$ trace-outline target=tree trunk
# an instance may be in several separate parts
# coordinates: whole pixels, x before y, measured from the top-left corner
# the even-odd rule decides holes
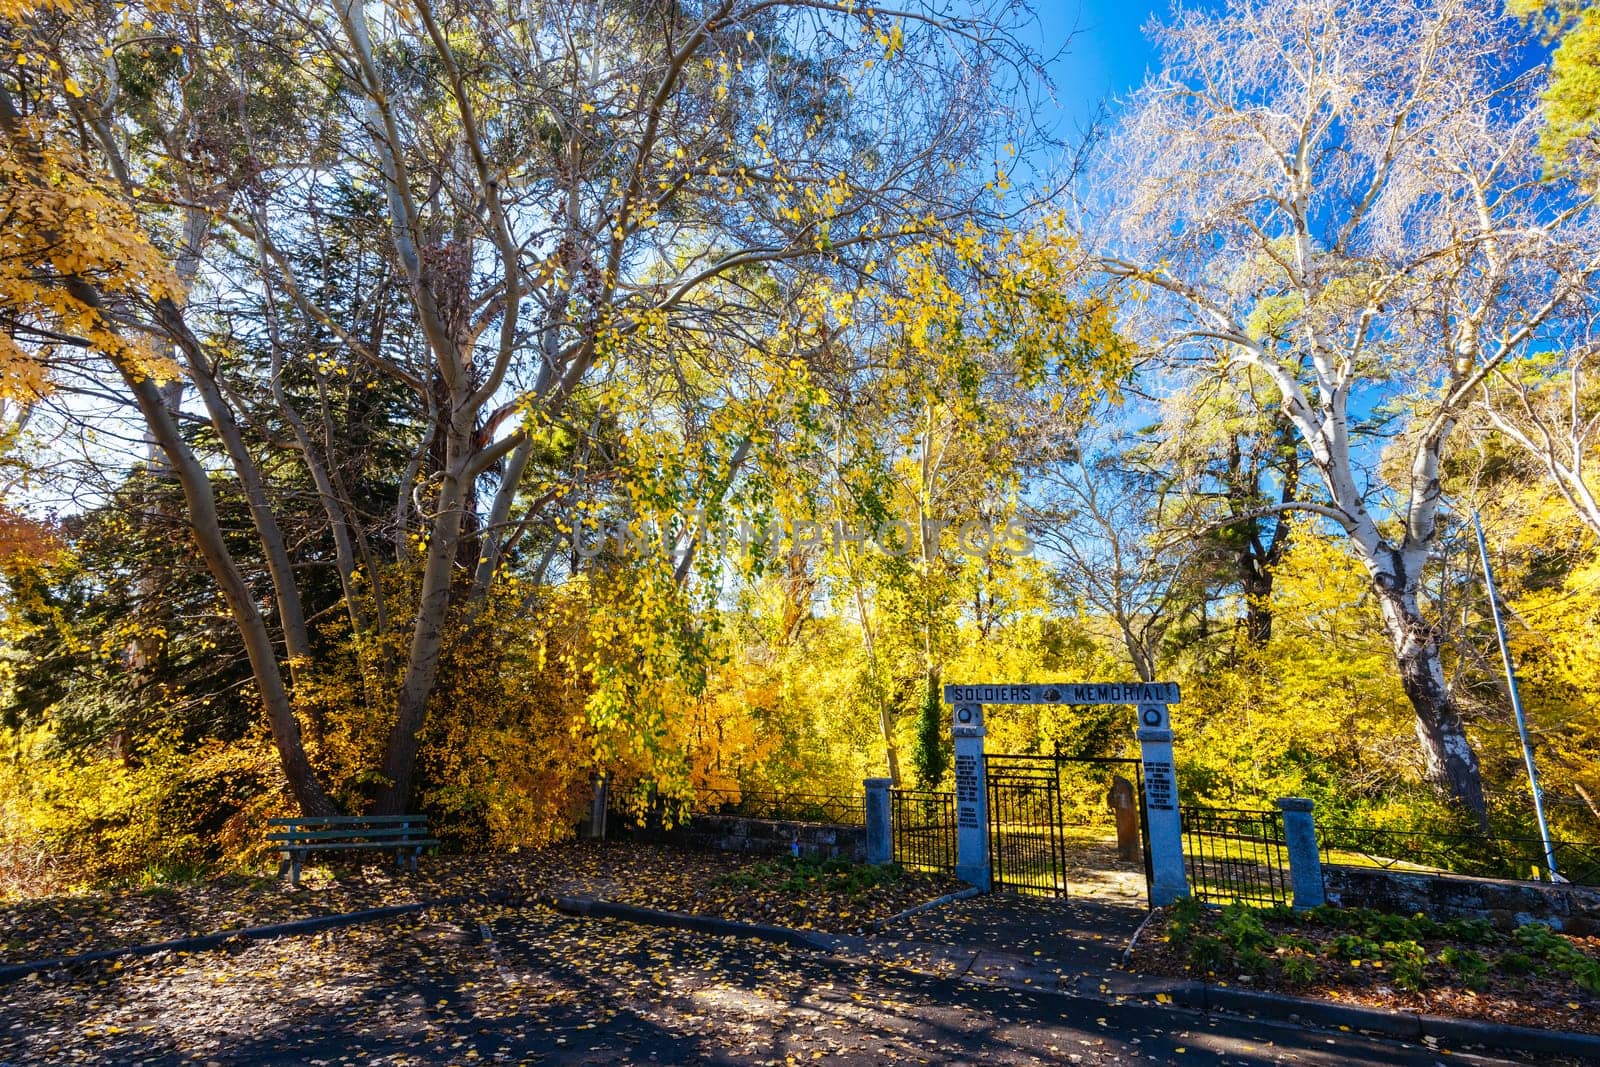
[[[166,454],[184,490],[195,541],[208,568],[215,577],[239,629],[266,712],[279,760],[292,792],[304,815],[332,815],[338,811],[311,767],[302,743],[299,728],[279,669],[273,643],[253,595],[226,546],[208,476],[191,451],[185,445],[155,383],[141,371],[118,363],[118,368],[135,397],[148,426]]]
[[[1427,777],[1436,787],[1453,798],[1483,829],[1488,829],[1487,808],[1478,761],[1466,735],[1460,712],[1445,682],[1437,632],[1422,616],[1417,606],[1416,578],[1380,576],[1374,581],[1388,638],[1396,658],[1402,686],[1414,709],[1416,733],[1424,755]]]
[[[1241,556],[1241,586],[1245,599],[1246,618],[1245,622],[1246,638],[1251,647],[1259,648],[1270,642],[1273,626],[1273,611],[1271,600],[1273,577],[1269,568],[1257,566],[1253,556],[1246,554]]]
[[[879,721],[880,731],[886,745],[886,759],[888,774],[893,788],[900,788],[902,780],[897,748],[894,738],[894,725],[889,702],[880,692],[878,701],[879,707]]]
[[[397,718],[386,745],[382,769],[385,782],[375,793],[375,811],[379,814],[405,814],[410,801],[420,731],[425,719],[427,702],[433,688],[447,627],[456,559],[461,538],[464,484],[471,477],[466,472],[466,454],[471,437],[457,426],[449,430],[449,453],[428,543],[417,616],[404,677],[397,699]]]

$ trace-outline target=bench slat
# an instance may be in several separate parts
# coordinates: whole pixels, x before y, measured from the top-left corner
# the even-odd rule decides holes
[[[347,839],[352,840],[372,839],[392,841],[427,836],[428,832],[426,828],[403,829],[365,830],[299,831],[275,832],[264,835],[267,841],[310,841]]]
[[[432,839],[420,839],[399,844],[392,842],[334,842],[305,844],[282,849],[280,851],[313,851],[359,849],[389,849],[404,847],[438,845],[439,841]]]
[[[267,819],[267,825],[285,825],[290,828],[305,825],[311,827],[366,824],[383,825],[406,823],[413,825],[427,825],[427,816],[310,816],[297,819]]]

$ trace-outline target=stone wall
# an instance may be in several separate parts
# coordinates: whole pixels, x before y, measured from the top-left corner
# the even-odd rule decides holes
[[[1600,933],[1600,887],[1553,884],[1332,865],[1323,866],[1328,903],[1348,907],[1367,907],[1407,915],[1419,912],[1437,920],[1481,916],[1507,928],[1535,920],[1572,933],[1589,935]]]
[[[708,849],[771,855],[790,855],[797,835],[803,856],[826,858],[841,856],[859,863],[867,860],[866,829],[861,826],[759,819],[724,815],[697,815],[687,825],[668,830],[617,827],[620,820],[614,820],[609,828],[614,835]]]

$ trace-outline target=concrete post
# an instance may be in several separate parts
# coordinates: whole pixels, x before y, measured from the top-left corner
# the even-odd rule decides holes
[[[894,861],[891,813],[891,778],[869,778],[864,780],[865,797],[866,859],[869,864],[886,865]]]
[[[1293,906],[1297,909],[1316,907],[1326,902],[1320,854],[1313,818],[1313,801],[1306,798],[1281,798],[1276,802],[1282,813],[1285,844],[1290,867],[1290,876],[1293,892]]]
[[[608,777],[603,773],[593,775],[591,805],[587,834],[590,839],[605,840],[608,808]]]
[[[953,707],[954,766],[956,783],[956,877],[987,893],[991,888],[991,878],[986,779],[983,750],[985,733],[982,704],[958,704]]]
[[[1140,725],[1135,734],[1140,743],[1144,781],[1151,867],[1151,904],[1163,907],[1189,895],[1182,846],[1182,833],[1168,707],[1164,704],[1145,704],[1138,707]]]

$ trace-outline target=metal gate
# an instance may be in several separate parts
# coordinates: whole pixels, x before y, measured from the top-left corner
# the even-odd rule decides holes
[[[1115,865],[1124,879],[1142,876],[1147,900],[1150,874],[1147,825],[1141,761],[1135,758],[1087,757],[1044,755],[986,754],[991,877],[994,887],[1033,895],[1062,896],[1068,893],[1070,859],[1097,870]],[[1110,863],[1095,859],[1083,842],[1104,838],[1106,827],[1082,816],[1105,802],[1105,793],[1116,774],[1125,775],[1132,783],[1137,806],[1139,849],[1138,858]],[[1063,791],[1071,792],[1070,802],[1064,802]],[[1068,808],[1076,814],[1074,821],[1067,818]]]
[[[1048,756],[986,755],[991,876],[994,886],[1037,895],[1056,896],[1066,894],[1066,865],[1060,787],[1055,758]]]
[[[893,789],[891,793],[891,834],[894,861],[901,866],[914,869],[953,873],[956,865],[956,835],[955,794],[951,792],[901,789]]]

